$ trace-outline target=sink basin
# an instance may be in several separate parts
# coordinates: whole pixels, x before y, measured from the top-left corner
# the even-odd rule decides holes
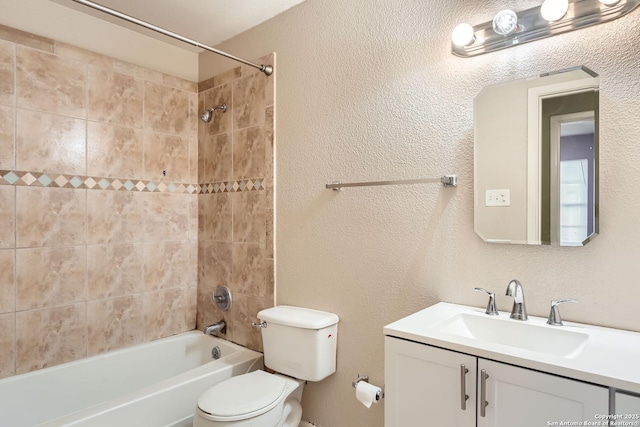
[[[589,336],[587,334],[568,330],[552,326],[534,324],[506,318],[493,317],[480,314],[459,313],[438,323],[432,327],[433,332],[453,335],[464,338],[536,352],[558,357],[575,358],[579,356],[586,344]]]

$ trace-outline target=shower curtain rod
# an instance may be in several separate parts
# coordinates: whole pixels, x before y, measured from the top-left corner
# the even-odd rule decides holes
[[[273,65],[258,64],[235,56],[206,45],[196,41],[164,29],[136,18],[88,0],[72,0],[72,1],[121,19],[164,35],[183,42],[214,53],[239,62],[258,69],[269,77],[273,72]]]

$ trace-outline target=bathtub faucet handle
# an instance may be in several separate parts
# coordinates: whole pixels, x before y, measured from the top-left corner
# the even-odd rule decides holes
[[[255,327],[262,328],[266,328],[267,326],[267,322],[263,321],[259,322],[261,323],[252,322],[252,326]]]

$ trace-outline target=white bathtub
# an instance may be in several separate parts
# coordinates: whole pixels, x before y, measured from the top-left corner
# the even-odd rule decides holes
[[[192,331],[171,337],[0,380],[0,427],[60,427],[64,426],[85,427],[176,427],[189,426],[199,395],[213,384],[248,371],[262,368],[262,354],[197,331]],[[212,359],[212,350],[216,345],[221,349],[221,356],[217,361]]]

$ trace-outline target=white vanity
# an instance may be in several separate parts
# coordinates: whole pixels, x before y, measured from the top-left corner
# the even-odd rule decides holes
[[[547,326],[546,320],[530,316],[528,321],[511,320],[508,313],[500,312],[498,316],[488,316],[483,309],[444,303],[440,303],[385,326],[385,427],[437,426],[456,427],[489,427],[596,426],[640,426],[640,334],[568,322],[561,326]]]

